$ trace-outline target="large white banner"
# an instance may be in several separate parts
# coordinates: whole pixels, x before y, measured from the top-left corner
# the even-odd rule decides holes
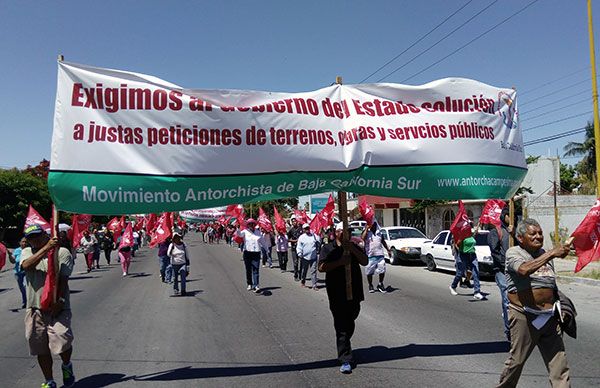
[[[509,88],[498,88],[468,79],[449,78],[418,86],[391,84],[337,85],[303,93],[282,93],[241,90],[208,90],[184,88],[148,75],[59,62],[57,93],[51,163],[50,188],[53,198],[61,209],[89,213],[141,212],[197,208],[339,190],[408,198],[470,198],[507,197],[515,191],[526,171],[521,134],[518,124],[516,92]]]

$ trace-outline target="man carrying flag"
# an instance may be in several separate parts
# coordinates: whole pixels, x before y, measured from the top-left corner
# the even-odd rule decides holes
[[[30,245],[22,250],[21,257],[21,268],[25,271],[27,303],[26,305],[25,330],[31,354],[37,356],[39,365],[46,380],[41,387],[55,388],[56,384],[53,378],[52,364],[53,364],[52,354],[59,354],[62,360],[62,366],[63,382],[65,387],[71,387],[75,381],[71,360],[73,335],[71,327],[71,313],[69,299],[68,279],[73,269],[73,259],[68,249],[60,247],[57,238],[50,238],[39,225],[35,224],[25,229],[25,237]],[[47,308],[43,308],[41,301],[48,271],[48,256],[53,249],[59,249],[57,258],[59,266],[58,283],[54,285],[56,289],[56,301]]]

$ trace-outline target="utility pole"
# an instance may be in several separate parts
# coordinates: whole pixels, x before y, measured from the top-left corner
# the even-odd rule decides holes
[[[593,29],[591,0],[587,0],[588,16],[589,43],[590,45],[590,57],[592,77],[593,106],[594,118],[594,137],[596,146],[595,149],[596,171],[596,196],[600,195],[600,171],[598,167],[600,166],[600,147],[599,149],[600,141],[600,121],[598,107],[598,95],[595,60],[595,50]]]
[[[554,194],[553,192],[554,202],[554,224],[555,222],[554,229],[554,246],[557,247],[560,245],[559,226],[559,219],[557,203],[557,187],[556,180],[553,181],[553,186]]]

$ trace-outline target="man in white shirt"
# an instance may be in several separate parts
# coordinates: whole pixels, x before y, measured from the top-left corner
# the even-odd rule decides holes
[[[296,250],[298,256],[301,260],[300,275],[301,286],[305,287],[306,276],[309,268],[312,282],[312,289],[318,292],[317,283],[317,261],[321,243],[320,237],[311,232],[309,224],[305,223],[302,228],[304,232],[298,239]]]
[[[366,227],[362,234],[362,238],[365,243],[365,251],[368,257],[368,263],[365,269],[369,286],[369,293],[374,293],[375,291],[373,284],[373,276],[376,272],[379,276],[379,282],[377,288],[378,291],[382,293],[386,293],[386,289],[383,283],[384,277],[385,277],[386,267],[384,256],[384,247],[391,257],[391,252],[386,243],[376,222],[371,225]]]

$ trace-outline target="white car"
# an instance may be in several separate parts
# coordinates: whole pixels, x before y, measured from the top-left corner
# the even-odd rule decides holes
[[[433,240],[423,244],[421,250],[421,258],[425,263],[428,270],[433,271],[440,269],[455,272],[455,260],[452,251],[453,236],[449,230],[443,230]],[[487,236],[490,231],[484,230],[480,230],[475,236],[476,244],[475,248],[479,267],[480,274],[489,275],[493,275],[492,264],[492,260],[490,248],[487,244]]]
[[[400,226],[391,226],[389,227],[382,227],[381,230],[382,235],[391,251],[391,257],[385,252],[384,254],[386,259],[389,260],[390,264],[397,264],[411,262],[421,262],[421,247],[424,242],[431,241],[422,232],[415,228]]]

